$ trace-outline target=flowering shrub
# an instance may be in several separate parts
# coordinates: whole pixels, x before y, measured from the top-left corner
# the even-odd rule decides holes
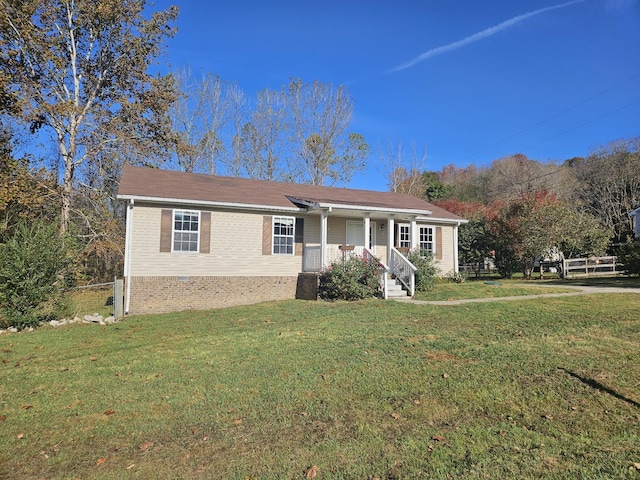
[[[415,273],[415,290],[419,292],[425,292],[431,290],[436,283],[438,271],[434,263],[434,257],[432,251],[416,249],[409,252],[407,259],[418,269]]]
[[[321,273],[319,285],[319,297],[326,300],[358,300],[379,295],[379,283],[378,276],[381,267],[378,261],[374,259],[369,260],[360,256],[353,255],[344,260],[334,262],[325,270]]]

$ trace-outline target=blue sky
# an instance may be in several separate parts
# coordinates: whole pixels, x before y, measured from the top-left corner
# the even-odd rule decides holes
[[[168,60],[173,68],[191,67],[194,72],[211,72],[236,83],[251,97],[262,88],[278,89],[292,77],[348,86],[356,107],[351,129],[363,134],[374,150],[391,142],[401,142],[406,149],[412,144],[427,152],[425,170],[440,170],[444,164],[487,166],[491,161],[517,152],[539,161],[559,161],[588,154],[592,149],[615,140],[640,136],[640,0],[525,0],[369,1],[239,0],[228,2],[206,0],[156,0],[154,9],[163,9],[172,4],[180,7],[177,36],[168,42]],[[350,187],[387,190],[384,169],[376,155],[372,154],[367,171],[354,178]]]

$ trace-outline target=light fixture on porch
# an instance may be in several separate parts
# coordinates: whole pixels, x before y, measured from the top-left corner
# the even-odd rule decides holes
[[[382,232],[384,229],[384,223],[381,223],[379,228]]]

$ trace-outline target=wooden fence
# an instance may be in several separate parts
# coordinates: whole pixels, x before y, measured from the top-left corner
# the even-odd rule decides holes
[[[617,256],[607,256],[603,257],[574,258],[563,260],[562,270],[564,278],[568,278],[591,277],[616,275],[621,273],[620,265],[617,261]]]

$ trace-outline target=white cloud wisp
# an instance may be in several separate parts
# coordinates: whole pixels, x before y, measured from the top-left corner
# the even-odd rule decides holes
[[[532,17],[548,11],[563,8],[578,3],[582,3],[587,0],[574,0],[572,1],[544,8],[513,17],[499,24],[469,36],[461,40],[439,47],[431,49],[407,62],[397,66],[389,72],[394,73],[411,67],[429,58],[455,50],[485,38],[493,35],[525,20]]]

